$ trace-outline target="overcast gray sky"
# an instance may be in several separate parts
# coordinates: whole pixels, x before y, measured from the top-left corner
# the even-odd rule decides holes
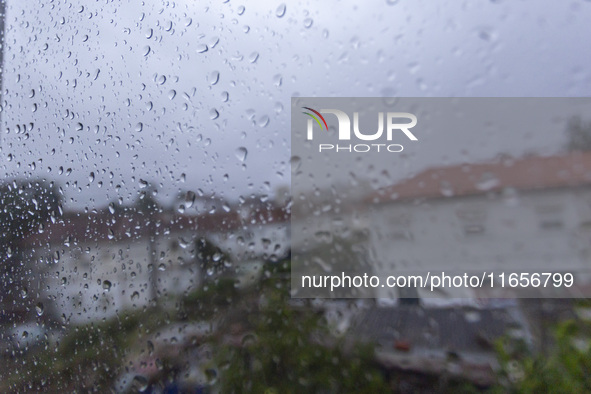
[[[54,180],[64,187],[66,208],[98,208],[121,197],[126,204],[134,200],[142,179],[157,185],[162,201],[168,201],[181,190],[211,191],[232,199],[253,193],[272,194],[276,187],[290,184],[290,96],[588,96],[591,89],[589,38],[591,34],[591,2],[586,0],[524,1],[494,0],[441,1],[411,0],[363,2],[332,1],[288,3],[283,12],[281,2],[201,1],[148,1],[80,2],[39,0],[30,2],[8,1],[2,107],[1,169],[5,178],[35,176]],[[536,149],[552,151],[558,140],[542,130],[529,138]],[[494,156],[499,149],[492,143],[473,160]],[[532,148],[524,141],[522,151]]]

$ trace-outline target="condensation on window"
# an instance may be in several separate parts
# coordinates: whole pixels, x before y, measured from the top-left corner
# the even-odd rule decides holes
[[[535,1],[442,2],[383,0],[371,5],[362,2],[102,1],[1,1],[2,42],[0,156],[0,392],[373,392],[538,387],[527,383],[545,377],[527,369],[539,354],[557,354],[547,323],[575,317],[580,325],[590,313],[584,304],[488,297],[484,303],[473,293],[445,293],[435,302],[413,286],[374,293],[366,288],[350,299],[338,291],[327,298],[292,298],[291,275],[292,245],[310,236],[319,255],[306,266],[318,276],[331,275],[335,260],[357,269],[410,268],[424,261],[466,258],[508,266],[515,255],[530,262],[575,258],[584,262],[590,257],[589,228],[588,205],[590,126],[585,114],[552,120],[556,133],[536,134],[538,126],[511,135],[495,133],[491,125],[450,141],[434,127],[421,134],[422,154],[401,152],[401,162],[390,168],[357,163],[332,173],[322,166],[304,174],[308,158],[291,154],[290,109],[291,97],[378,97],[392,107],[400,97],[471,97],[586,96],[591,84],[587,43],[591,2],[578,0],[541,6]],[[554,172],[553,182],[525,192],[510,178],[525,166]],[[306,176],[315,186],[295,204],[291,177]],[[291,230],[292,207],[310,219],[305,235]],[[500,237],[506,249],[490,247],[482,254],[476,248]],[[535,200],[539,194],[549,193],[543,203]]]

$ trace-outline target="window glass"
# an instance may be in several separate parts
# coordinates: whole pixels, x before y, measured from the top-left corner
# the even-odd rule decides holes
[[[591,90],[588,43],[591,2],[583,0],[555,1],[441,1],[414,0],[283,2],[156,0],[132,1],[1,1],[0,184],[0,392],[331,392],[406,392],[536,388],[537,392],[552,387],[589,389],[574,366],[589,363],[585,334],[588,307],[572,300],[517,299],[494,293],[483,300],[472,292],[446,291],[431,300],[416,284],[377,293],[361,288],[351,299],[343,290],[308,299],[292,297],[292,245],[311,237],[316,242],[305,246],[317,254],[305,266],[320,277],[333,274],[336,261],[348,267],[412,267],[424,258],[494,261],[509,267],[514,256],[533,262],[589,261],[588,216],[580,224],[564,199],[540,205],[514,185],[502,184],[497,168],[513,169],[523,158],[568,155],[572,158],[552,167],[561,187],[589,187],[591,128],[587,114],[551,120],[552,133],[536,123],[511,135],[495,132],[491,124],[451,142],[435,127],[424,134],[427,161],[404,151],[398,166],[340,166],[338,183],[321,165],[305,175],[317,185],[306,195],[310,204],[293,202],[291,179],[301,175],[309,158],[292,155],[290,99],[302,97],[377,97],[393,107],[400,97],[583,97]],[[349,222],[349,208],[366,207],[385,199],[405,198],[408,205],[359,213]],[[484,201],[477,206],[462,192],[466,173],[484,163],[494,163],[493,170],[474,170],[470,186]],[[477,249],[494,234],[504,234],[505,249],[491,247],[483,254]],[[554,362],[547,374],[530,369],[541,353]],[[311,218],[305,233],[291,229],[291,217],[296,214]],[[561,359],[560,345],[577,349],[575,361]],[[422,193],[427,190],[450,203],[443,210]],[[521,236],[546,229],[543,240]],[[566,321],[555,337],[549,323]],[[390,223],[386,232],[370,232],[378,224]],[[473,242],[465,249],[453,247],[453,242]],[[527,226],[515,212],[530,214]],[[421,246],[425,239],[435,246],[427,251]],[[452,167],[458,176],[438,172]]]

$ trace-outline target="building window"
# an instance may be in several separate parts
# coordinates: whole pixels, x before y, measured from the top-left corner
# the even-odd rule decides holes
[[[541,206],[536,208],[536,213],[538,218],[539,228],[546,230],[553,230],[562,229],[564,225],[563,220],[563,215],[562,208],[557,205],[549,205],[545,206]]]
[[[464,235],[466,236],[481,235],[485,233],[485,227],[486,213],[484,209],[465,209],[457,211],[457,216],[460,221],[461,227]]]
[[[391,217],[388,223],[387,234],[386,239],[393,241],[406,241],[414,239],[410,230],[410,218],[408,214],[402,214],[400,215],[395,215]]]

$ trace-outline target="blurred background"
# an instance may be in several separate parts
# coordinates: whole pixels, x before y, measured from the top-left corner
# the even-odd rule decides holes
[[[291,155],[290,97],[588,97],[591,53],[585,40],[590,32],[591,1],[580,0],[539,2],[498,0],[429,2],[404,0],[300,2],[180,1],[57,1],[1,2],[2,42],[0,232],[0,390],[4,392],[360,392],[538,391],[582,392],[590,389],[589,309],[585,300],[506,299],[483,303],[475,297],[433,306],[415,294],[394,294],[380,299],[298,299],[290,298],[292,177],[303,159]],[[460,237],[484,237],[489,228],[481,204],[466,204],[458,190],[474,190],[484,201],[506,203],[532,213],[532,225],[585,261],[589,241],[586,216],[570,209],[573,198],[583,211],[591,206],[586,194],[591,172],[591,119],[586,112],[551,125],[524,129],[507,145],[505,134],[479,132],[452,150],[432,141],[428,161],[418,160],[410,151],[400,169],[385,171],[359,167],[346,176],[350,193],[362,201],[370,193],[381,203],[400,193],[415,207],[436,198],[460,208],[452,224]],[[395,205],[387,210],[397,225],[380,234],[384,243],[405,249],[405,240],[415,237],[410,220]],[[551,195],[540,203],[519,189],[531,169],[545,167],[536,184]],[[341,209],[328,190],[316,189],[311,194],[330,201],[327,211]],[[345,230],[348,238],[332,247],[346,248],[364,235]],[[516,182],[504,174],[518,174]]]

